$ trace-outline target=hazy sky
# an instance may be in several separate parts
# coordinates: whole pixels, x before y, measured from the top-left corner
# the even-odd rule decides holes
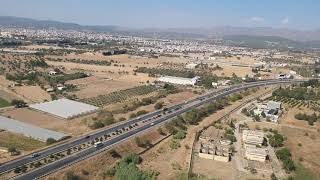
[[[299,29],[320,29],[320,0],[0,0],[0,16],[15,16],[33,18],[47,20],[55,20],[67,22],[73,22],[85,25],[117,25],[129,27],[209,27],[226,25],[235,26],[258,26],[279,27]]]

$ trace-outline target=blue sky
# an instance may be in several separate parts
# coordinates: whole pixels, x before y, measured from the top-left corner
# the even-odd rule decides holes
[[[305,29],[320,29],[320,0],[0,0],[0,15],[4,16],[16,16],[48,20],[57,20],[67,22],[73,22],[85,25],[117,25],[129,27],[160,27],[164,28],[177,27],[204,27],[223,26],[227,25],[232,26],[259,27],[263,26],[280,28]]]

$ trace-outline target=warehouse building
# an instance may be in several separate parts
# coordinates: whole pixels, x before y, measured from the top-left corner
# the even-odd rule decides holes
[[[0,129],[3,129],[10,132],[24,135],[25,136],[45,142],[48,138],[52,138],[56,140],[57,141],[61,140],[67,137],[68,137],[68,135],[54,131],[38,127],[31,125],[12,119],[6,117],[0,116]]]
[[[196,84],[200,77],[197,76],[193,78],[185,78],[181,77],[167,76],[163,76],[165,77],[160,77],[158,80],[158,81],[166,83],[182,85],[186,85],[193,86]]]
[[[29,107],[33,108],[33,109],[48,113],[61,118],[68,119],[74,118],[83,115],[92,113],[97,111],[100,108],[91,105],[67,99],[58,99],[60,100],[56,100],[48,102],[30,105]]]

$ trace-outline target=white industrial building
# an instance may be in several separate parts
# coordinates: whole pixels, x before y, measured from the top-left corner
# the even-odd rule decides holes
[[[200,77],[197,76],[193,78],[186,78],[170,76],[163,76],[158,79],[158,81],[172,84],[184,85],[188,85],[193,86],[196,84]]]
[[[98,110],[98,107],[97,107],[87,104],[67,99],[58,99],[60,100],[56,100],[48,102],[30,105],[31,108],[44,112],[51,114],[58,117],[66,119],[70,119],[76,117],[87,114],[92,113]]]
[[[264,133],[259,131],[247,130],[243,130],[243,134],[242,136],[244,143],[253,145],[257,145],[261,146],[263,144],[264,138]]]

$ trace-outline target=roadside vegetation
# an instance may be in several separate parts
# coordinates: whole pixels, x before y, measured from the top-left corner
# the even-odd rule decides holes
[[[105,171],[104,176],[104,178],[109,177],[113,177],[118,180],[145,180],[152,180],[156,179],[159,174],[159,172],[151,170],[143,171],[138,168],[138,165],[142,162],[142,158],[139,155],[135,154],[130,154],[125,157],[121,159],[121,161],[116,164],[115,167],[113,167]]]
[[[10,106],[10,103],[4,99],[0,97],[0,108],[6,107]]]

